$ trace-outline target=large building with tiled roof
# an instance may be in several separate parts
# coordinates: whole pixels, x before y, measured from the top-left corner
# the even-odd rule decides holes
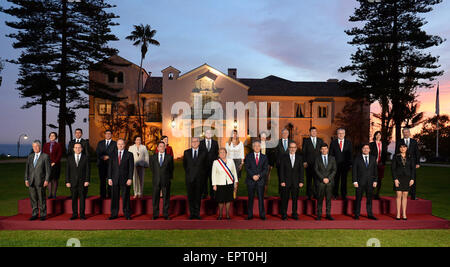
[[[162,76],[155,76],[142,69],[143,79],[140,87],[140,103],[142,120],[144,124],[144,136],[145,142],[149,149],[153,149],[156,142],[161,135],[167,135],[176,157],[180,157],[185,149],[189,147],[190,138],[174,136],[172,131],[176,123],[180,123],[171,112],[174,103],[180,102],[187,102],[192,108],[194,95],[201,95],[204,102],[216,101],[222,104],[224,111],[226,102],[254,102],[258,105],[262,102],[268,102],[268,111],[270,115],[272,102],[279,102],[279,132],[283,128],[288,128],[293,139],[300,145],[303,138],[308,135],[308,131],[311,126],[316,126],[319,134],[328,144],[335,134],[335,130],[340,126],[336,120],[336,115],[341,112],[346,105],[354,101],[349,95],[348,87],[344,86],[346,82],[333,79],[321,82],[291,81],[273,75],[262,78],[238,78],[237,69],[230,68],[226,74],[206,64],[204,64],[184,74],[174,67],[170,66],[162,70]],[[137,122],[137,95],[139,66],[119,56],[114,56],[111,61],[121,63],[130,63],[110,67],[117,74],[113,76],[92,71],[89,78],[98,82],[106,82],[108,86],[122,89],[117,95],[124,99],[119,102],[113,102],[100,98],[90,97],[90,139],[93,145],[103,138],[103,130],[108,129],[113,129],[115,137],[125,138],[131,142],[139,126]],[[249,115],[246,113],[246,119],[242,121],[223,122],[223,130],[227,124],[239,130],[243,141],[248,139],[248,123]],[[369,105],[365,105],[363,116],[370,118]],[[228,136],[217,138],[220,144],[224,146]],[[195,131],[193,122],[191,123],[192,133],[201,133],[204,131]],[[361,130],[369,133],[369,128]]]

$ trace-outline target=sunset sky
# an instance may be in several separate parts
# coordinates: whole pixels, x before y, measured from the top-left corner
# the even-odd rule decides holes
[[[206,63],[224,72],[232,66],[238,69],[237,75],[241,78],[260,78],[273,75],[296,81],[324,81],[330,78],[346,79],[351,81],[355,79],[347,74],[338,73],[338,68],[349,63],[349,57],[356,48],[347,44],[350,38],[343,31],[353,26],[348,20],[358,2],[349,0],[328,0],[324,1],[310,0],[242,0],[213,1],[209,0],[151,0],[131,0],[123,1],[115,0],[111,2],[117,5],[112,11],[121,17],[115,21],[121,24],[112,30],[120,40],[110,44],[120,50],[119,55],[135,63],[139,63],[140,51],[124,38],[132,31],[133,24],[149,24],[158,31],[155,38],[161,43],[161,47],[151,47],[144,63],[144,68],[157,76],[161,75],[161,70],[170,65],[180,69],[183,73]],[[25,102],[15,89],[18,72],[18,66],[6,63],[1,75],[3,79],[0,102],[0,119],[2,126],[0,133],[0,143],[15,143],[22,132],[30,136],[30,140],[40,138],[41,117],[39,107],[26,110],[19,109]],[[445,73],[440,79],[441,114],[450,114],[450,49],[449,40],[440,46],[429,50],[432,54],[440,56],[440,63]],[[429,34],[435,34],[450,40],[450,5],[449,1],[444,1],[425,17],[429,22],[425,28]],[[1,59],[16,59],[20,52],[11,47],[12,40],[4,36],[12,31],[3,23],[13,19],[0,13]],[[431,90],[419,90],[420,109],[428,115],[433,115],[435,108],[435,87]],[[87,136],[88,124],[81,121],[89,116],[86,109],[77,113],[78,120],[74,127],[84,128]],[[48,122],[56,124],[56,108],[50,108]],[[1,1],[4,6],[6,1]]]

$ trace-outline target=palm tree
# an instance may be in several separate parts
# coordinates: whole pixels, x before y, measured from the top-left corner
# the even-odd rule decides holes
[[[157,31],[151,28],[149,24],[145,25],[141,24],[139,25],[134,25],[134,29],[129,36],[126,37],[126,39],[134,42],[133,45],[141,47],[141,51],[140,70],[138,76],[137,100],[139,124],[140,127],[139,132],[142,136],[142,122],[140,104],[140,91],[142,71],[142,64],[148,50],[148,46],[151,45],[159,46],[161,44],[157,40],[153,39]]]

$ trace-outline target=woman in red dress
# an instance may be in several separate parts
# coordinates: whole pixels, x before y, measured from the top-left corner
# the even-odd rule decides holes
[[[48,154],[50,158],[51,165],[51,169],[50,180],[48,187],[49,191],[49,199],[56,198],[56,194],[58,186],[58,182],[60,177],[61,166],[62,148],[60,144],[56,142],[57,138],[57,132],[51,132],[49,136],[50,141],[44,144],[43,149],[43,153]]]

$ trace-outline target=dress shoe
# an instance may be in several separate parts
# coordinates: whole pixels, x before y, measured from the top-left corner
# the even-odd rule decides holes
[[[401,218],[399,217],[394,218],[397,220],[401,220]]]
[[[40,219],[40,221],[45,221],[46,220],[46,216],[41,216]]]
[[[327,218],[325,219],[332,221],[334,221],[334,218],[330,216],[332,215],[329,215],[325,217]]]
[[[222,216],[219,216],[218,215],[217,220],[222,220]]]
[[[286,221],[288,219],[287,216],[283,215],[282,218],[283,221]]]
[[[164,219],[166,220],[170,220],[172,219],[168,216],[164,216]]]
[[[295,220],[299,220],[299,216],[298,215],[294,215],[291,217]]]
[[[359,220],[359,216],[354,216],[354,220]]]
[[[118,218],[117,216],[112,216],[107,219],[109,220],[114,220]]]
[[[249,216],[245,219],[248,220],[252,220],[253,218],[253,216]]]
[[[226,220],[231,220],[230,216],[226,216]]]
[[[202,219],[200,216],[196,216],[195,219],[199,220],[203,220]]]
[[[69,219],[71,220],[75,220],[79,217],[76,215],[71,215],[73,216]]]
[[[405,218],[407,217],[403,217],[402,220],[406,220],[405,221],[409,219]]]
[[[38,216],[33,216],[28,219],[31,221],[33,221],[38,219]]]
[[[80,220],[86,220],[86,216],[85,215],[81,215],[80,218]]]
[[[157,220],[159,216],[153,216],[153,220]]]
[[[266,217],[264,216],[260,216],[260,219],[264,221],[266,220]]]
[[[321,216],[317,216],[315,219],[316,221],[320,221],[321,220]]]
[[[418,200],[418,198],[416,197],[411,197],[411,200]]]
[[[377,218],[372,215],[371,215],[367,217],[369,218],[367,219],[374,220],[379,220]]]
[[[132,220],[131,216],[127,216],[126,219],[127,220]]]
[[[196,218],[192,215],[190,215],[189,218],[189,220],[192,220]]]

